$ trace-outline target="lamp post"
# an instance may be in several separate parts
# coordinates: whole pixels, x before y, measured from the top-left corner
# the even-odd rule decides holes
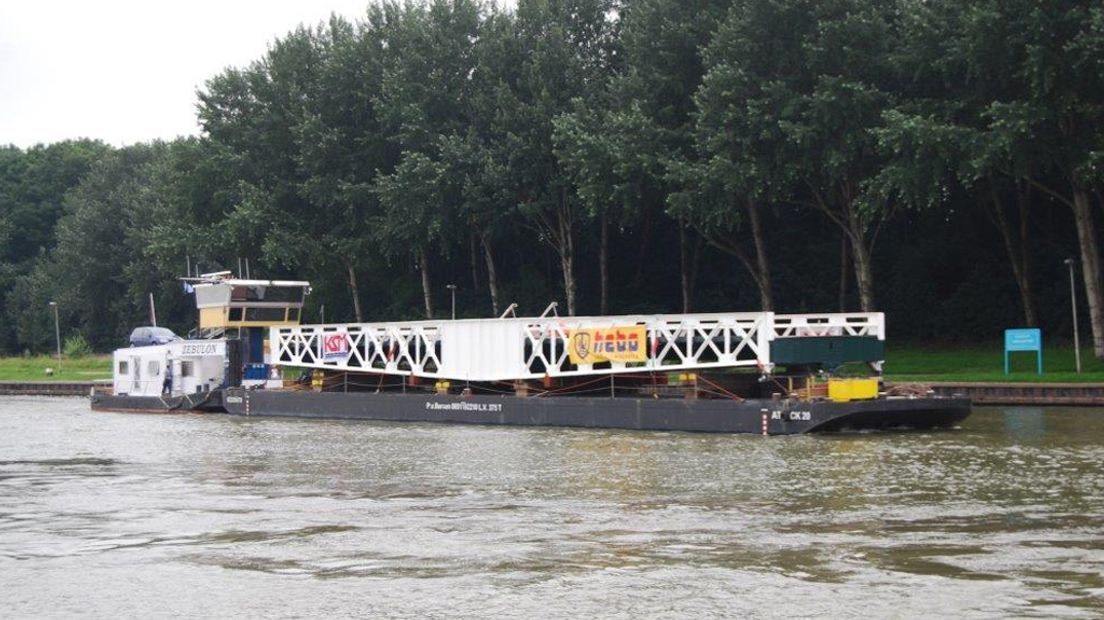
[[[451,316],[452,320],[456,320],[455,292],[456,294],[457,286],[454,284],[449,284],[445,286],[450,290],[451,296]]]
[[[1068,258],[1063,262],[1068,266],[1070,281],[1071,302],[1073,325],[1075,356],[1076,372],[1081,374],[1081,363],[1079,345],[1079,334],[1077,316],[1075,288],[1074,267],[1075,262],[1073,258]]]
[[[60,333],[58,315],[58,304],[54,301],[50,301],[49,306],[53,308],[55,328],[56,352],[58,365],[60,366],[61,354]]]

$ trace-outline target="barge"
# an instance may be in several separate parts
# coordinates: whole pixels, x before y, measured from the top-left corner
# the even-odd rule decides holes
[[[952,428],[970,414],[969,400],[923,393],[886,393],[880,378],[884,356],[885,322],[882,313],[778,314],[772,312],[559,317],[552,303],[541,316],[378,323],[300,325],[302,308],[309,282],[236,279],[224,272],[189,280],[200,317],[192,338],[154,345],[128,347],[115,351],[113,387],[91,392],[93,410],[154,412],[185,411],[253,416],[711,432],[775,435],[847,430]],[[868,368],[866,377],[839,377],[838,368]]]

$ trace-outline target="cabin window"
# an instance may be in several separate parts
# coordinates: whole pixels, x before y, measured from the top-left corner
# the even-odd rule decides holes
[[[118,361],[118,374],[123,375],[127,375],[129,371],[128,366],[128,361]]]
[[[305,287],[297,286],[288,287],[261,285],[235,285],[232,290],[231,301],[236,302],[258,302],[281,303],[303,303]]]
[[[180,367],[181,377],[192,377],[194,374],[194,361],[182,361]]]
[[[304,293],[305,289],[302,287],[277,287],[268,287],[264,296],[264,301],[282,303],[303,303]]]
[[[230,322],[240,322],[242,319],[242,308],[230,308],[228,317]]]
[[[300,310],[297,308],[292,308],[288,310],[288,315],[287,320],[291,322],[295,322],[299,321],[300,314]]]
[[[159,374],[160,370],[160,366],[159,362],[155,360],[151,360],[148,364],[148,375],[155,375]]]
[[[285,319],[285,308],[269,308],[246,308],[246,321],[271,322],[283,322]]]

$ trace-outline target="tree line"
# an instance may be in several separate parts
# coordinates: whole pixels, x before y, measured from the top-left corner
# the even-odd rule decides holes
[[[1104,357],[1104,307],[1096,220],[1104,207],[1104,4],[1076,0],[521,0],[510,10],[476,0],[429,0],[372,4],[355,22],[338,17],[279,36],[261,59],[214,75],[196,95],[201,136],[115,148],[88,139],[0,151],[0,301],[5,318],[0,346],[7,353],[50,349],[54,334],[47,303],[56,300],[65,334],[79,332],[99,349],[110,349],[146,317],[151,292],[162,323],[187,332],[195,313],[175,278],[189,269],[235,271],[247,260],[254,277],[310,279],[306,320],[365,321],[448,316],[452,283],[460,316],[497,316],[512,302],[531,315],[558,299],[563,314],[740,310],[888,312],[891,335],[916,341],[993,338],[1004,326],[1041,325],[1062,338],[1070,333],[1068,257],[1074,258],[1077,290],[1098,357]]]

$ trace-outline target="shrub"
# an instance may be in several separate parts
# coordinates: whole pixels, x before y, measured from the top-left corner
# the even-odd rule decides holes
[[[66,357],[76,359],[82,358],[92,354],[92,348],[82,335],[78,334],[66,339],[64,345],[64,352]]]

